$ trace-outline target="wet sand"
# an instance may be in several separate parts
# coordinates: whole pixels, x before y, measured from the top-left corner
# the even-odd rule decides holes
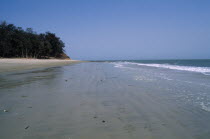
[[[112,64],[106,63],[89,62],[60,67],[55,67],[11,73],[0,74],[0,139],[47,139],[115,139],[206,139],[210,137],[210,113],[196,107],[190,106],[183,102],[174,100],[173,96],[166,90],[162,89],[162,82],[171,89],[174,83],[168,84],[167,80],[155,80],[142,78],[137,80],[133,79],[133,71],[120,70],[114,67]],[[7,112],[2,111],[7,109]]]
[[[74,60],[67,60],[51,59],[10,59],[2,58],[4,59],[0,59],[0,72],[17,71],[19,71],[23,70],[39,68],[48,67],[60,66],[67,65],[73,63],[77,63],[82,61]]]

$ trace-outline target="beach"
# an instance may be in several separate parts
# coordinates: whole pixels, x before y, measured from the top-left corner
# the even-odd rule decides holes
[[[210,90],[209,77],[201,73],[159,68],[142,65],[137,67],[133,64],[122,62],[90,62],[71,64],[67,66],[68,62],[64,61],[60,66],[54,66],[48,63],[50,66],[46,67],[31,69],[35,65],[31,65],[29,70],[18,65],[21,70],[10,72],[2,72],[0,75],[0,139],[47,139],[123,139],[210,139],[210,112],[207,108],[209,100],[209,94]],[[32,64],[29,59],[23,61],[23,65],[26,61],[28,65]],[[9,60],[5,62],[7,70]],[[40,63],[36,66],[40,67]]]
[[[74,60],[51,59],[35,59],[19,58],[14,59],[10,58],[1,58],[0,61],[0,72],[17,71],[30,69],[39,68],[50,67],[66,65],[73,63],[77,63],[82,61]]]

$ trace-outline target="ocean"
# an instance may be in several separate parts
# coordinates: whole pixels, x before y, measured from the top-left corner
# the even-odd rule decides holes
[[[129,66],[130,63],[130,65],[143,66],[147,66],[159,68],[164,68],[176,70],[180,70],[192,72],[197,72],[202,73],[208,75],[210,75],[210,60],[126,60],[122,61],[117,61],[122,64],[124,65],[122,66]]]
[[[210,112],[210,61],[209,59],[201,60],[203,59],[199,59],[195,60],[132,60],[114,61],[110,62],[117,68],[123,68],[131,70],[136,72],[136,76],[135,79],[138,80],[147,80],[150,78],[153,80],[158,81],[158,79],[163,79],[168,81],[169,82],[173,82],[173,86],[177,87],[176,91],[173,91],[174,94],[177,98],[178,99],[186,101],[205,110]],[[172,93],[172,91],[170,91],[167,93]],[[139,73],[142,75],[138,76],[138,74]]]

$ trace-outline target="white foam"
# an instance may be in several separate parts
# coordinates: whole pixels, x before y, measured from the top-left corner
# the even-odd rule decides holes
[[[210,107],[207,107],[202,101],[201,104],[200,104],[203,110],[210,112]]]
[[[113,62],[114,65],[115,65],[114,67],[116,67],[116,68],[129,68],[129,69],[134,69],[130,67],[124,66],[125,63],[124,62],[122,63],[122,62]],[[127,62],[126,62],[127,63]]]
[[[141,64],[137,63],[137,65],[148,66],[153,67],[164,68],[178,70],[188,71],[195,72],[208,73],[210,72],[210,68],[206,67],[199,67],[185,66],[172,65],[164,64]]]
[[[117,62],[115,67],[126,67],[126,65],[128,66],[129,64],[142,66],[146,66],[159,68],[163,68],[175,70],[189,71],[192,72],[198,72],[202,73],[206,75],[210,75],[210,68],[208,67],[201,67],[185,66],[172,65],[166,64],[148,64],[140,63],[124,62]]]

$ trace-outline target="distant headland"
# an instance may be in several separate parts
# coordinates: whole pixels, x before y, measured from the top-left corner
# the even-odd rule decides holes
[[[25,58],[46,59],[52,59],[56,58],[57,59],[71,59],[64,53],[64,49],[65,45],[62,40],[53,33],[49,32],[37,34],[38,33],[34,32],[32,28],[28,28],[25,30],[20,27],[16,27],[15,25],[6,23],[6,21],[4,21],[0,23],[0,58]]]

